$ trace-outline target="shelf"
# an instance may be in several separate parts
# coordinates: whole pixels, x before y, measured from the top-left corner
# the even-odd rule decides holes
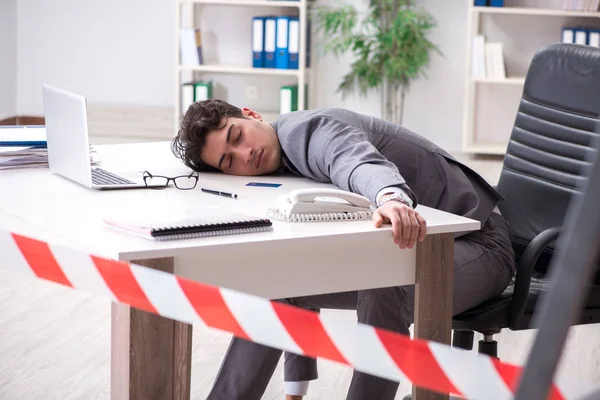
[[[188,66],[184,65],[179,65],[179,71],[190,71],[207,72],[231,74],[241,74],[264,75],[291,76],[299,76],[301,72],[296,69],[283,69],[261,68],[243,67],[220,65],[192,65]],[[307,73],[310,70],[306,69]]]
[[[483,144],[472,143],[472,144],[465,146],[463,150],[466,153],[476,154],[497,155],[504,155],[506,151],[506,145],[500,144],[489,144],[481,143]]]
[[[286,1],[251,0],[181,0],[180,3],[183,4],[203,4],[231,6],[250,6],[254,7],[258,6],[263,7],[282,7],[299,8],[301,4],[301,1],[292,1],[294,0]]]
[[[475,12],[483,13],[496,14],[523,15],[555,16],[585,17],[600,18],[600,12],[573,11],[557,9],[530,8],[526,7],[490,7],[476,6],[472,8]]]
[[[471,78],[472,81],[476,83],[487,84],[498,84],[519,85],[523,85],[525,81],[525,77],[508,77],[510,78],[501,79],[479,78]]]

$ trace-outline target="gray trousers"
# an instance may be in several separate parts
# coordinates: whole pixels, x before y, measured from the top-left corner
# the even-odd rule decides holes
[[[454,291],[453,314],[458,314],[501,294],[508,285],[514,273],[514,253],[512,249],[508,225],[500,215],[493,213],[480,230],[455,239],[454,270]],[[414,298],[414,285],[405,286],[356,291],[277,300],[286,303],[311,310],[330,309],[357,310],[358,322],[408,335],[413,318]],[[260,400],[280,359],[282,351],[240,339],[233,338],[208,399],[213,400]],[[399,383],[355,371],[348,392],[347,400],[393,400]],[[305,381],[317,379],[317,360],[293,354],[285,353],[284,381]]]

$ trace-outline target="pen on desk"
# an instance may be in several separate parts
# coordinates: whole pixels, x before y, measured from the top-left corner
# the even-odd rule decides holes
[[[221,196],[232,198],[236,198],[238,197],[237,194],[220,191],[202,188],[201,187],[202,192],[208,193]]]

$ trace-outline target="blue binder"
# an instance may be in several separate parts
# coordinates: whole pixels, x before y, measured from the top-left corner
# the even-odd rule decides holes
[[[265,68],[275,68],[276,41],[277,26],[275,17],[270,16],[265,18],[265,39],[264,43],[265,59]]]
[[[0,146],[5,147],[40,147],[44,148],[47,146],[45,125],[4,125],[0,127]]]
[[[490,6],[495,7],[503,7],[504,5],[504,0],[490,0]]]
[[[265,21],[266,17],[254,17],[252,24],[252,44],[253,66],[255,68],[265,68],[265,51],[264,47],[265,41]]]
[[[276,18],[277,25],[276,28],[276,46],[275,63],[275,67],[279,69],[289,69],[289,34],[288,36],[290,17],[286,16],[280,16]]]
[[[289,20],[288,47],[289,52],[288,65],[288,69],[299,69],[299,54],[300,34],[299,17],[291,17]]]
[[[575,44],[586,45],[588,44],[588,30],[583,28],[578,28],[574,29],[574,42]]]
[[[488,4],[487,5],[487,0],[474,0],[474,6],[487,6]]]
[[[575,33],[574,29],[566,27],[562,29],[561,42],[566,43],[575,43]]]

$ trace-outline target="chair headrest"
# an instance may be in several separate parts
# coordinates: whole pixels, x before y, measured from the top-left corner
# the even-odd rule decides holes
[[[575,44],[557,43],[542,47],[534,56],[528,70],[525,82],[523,97],[532,101],[556,107],[563,110],[594,117],[599,115],[598,100],[600,88],[600,48]],[[565,102],[566,97],[569,101]]]

